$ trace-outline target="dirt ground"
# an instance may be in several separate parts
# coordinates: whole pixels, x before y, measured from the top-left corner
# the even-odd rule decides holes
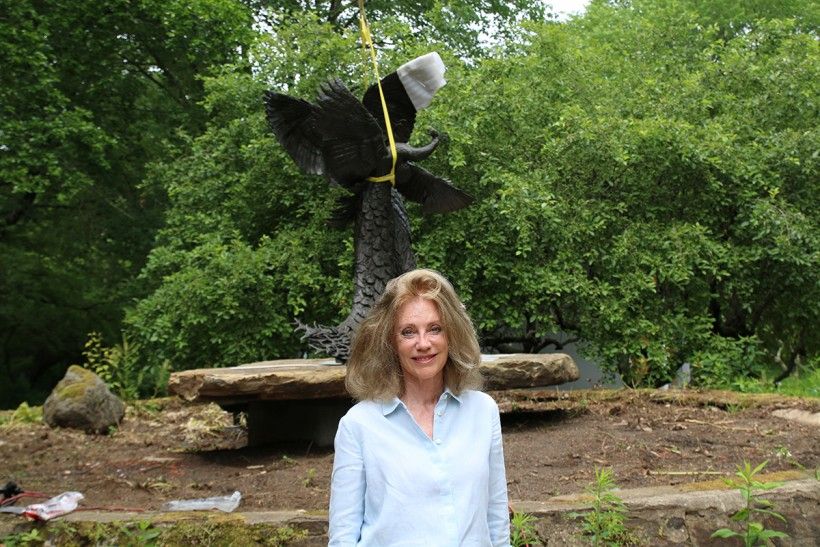
[[[685,483],[729,476],[744,459],[756,464],[769,459],[768,471],[820,467],[820,428],[772,416],[777,408],[795,408],[820,412],[820,400],[767,396],[742,396],[723,392],[589,391],[560,394],[553,390],[521,391],[495,395],[501,405],[507,475],[511,500],[541,500],[551,496],[581,491],[591,481],[594,467],[611,466],[621,488]],[[238,490],[242,495],[241,511],[291,509],[326,510],[333,452],[301,443],[251,448],[245,446],[247,435],[241,426],[232,426],[232,417],[215,405],[191,404],[174,399],[163,399],[131,405],[120,427],[107,436],[96,436],[70,430],[53,430],[42,424],[7,424],[0,427],[0,485],[12,480],[25,490],[51,495],[74,489],[85,494],[84,507],[101,509],[158,510],[167,500],[226,495]],[[0,518],[20,518],[0,513]]]

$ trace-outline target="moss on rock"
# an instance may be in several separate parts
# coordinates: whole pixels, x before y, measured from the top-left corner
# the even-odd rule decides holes
[[[0,544],[5,541],[13,542],[36,528],[39,544],[52,544],[67,547],[80,547],[90,545],[150,545],[163,546],[196,545],[227,546],[247,545],[284,546],[308,536],[308,531],[287,526],[264,524],[247,524],[241,516],[235,515],[178,513],[178,520],[167,514],[139,520],[104,522],[79,522],[57,521],[50,523],[27,523],[18,529],[14,534],[0,538]]]

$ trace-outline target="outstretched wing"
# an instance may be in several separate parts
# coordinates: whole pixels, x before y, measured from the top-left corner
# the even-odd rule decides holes
[[[321,137],[316,126],[318,110],[315,106],[306,101],[268,90],[265,94],[265,103],[268,122],[277,139],[298,166],[305,172],[309,174],[322,174],[326,171],[321,151]]]
[[[422,204],[422,213],[445,213],[455,211],[471,204],[474,200],[471,196],[453,186],[449,182],[434,175],[422,168],[408,162],[400,166],[397,172],[396,188],[406,199]]]
[[[378,161],[387,155],[383,133],[378,123],[357,98],[353,96],[340,80],[336,79],[324,85],[317,100],[317,109],[316,124],[322,139],[320,147],[327,174],[344,186],[348,186],[371,174],[376,167]]]

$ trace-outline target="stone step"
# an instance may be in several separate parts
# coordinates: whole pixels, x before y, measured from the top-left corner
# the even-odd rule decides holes
[[[327,545],[327,511],[238,511],[233,513],[207,512],[112,512],[96,510],[74,512],[44,525],[26,522],[14,515],[0,515],[0,538],[9,533],[23,533],[37,527],[42,536],[48,536],[51,530],[81,534],[109,534],[109,538],[125,532],[137,534],[140,527],[158,530],[158,545],[169,545],[181,541],[196,543],[205,529],[210,545],[238,545],[253,538],[294,537],[288,545]],[[728,518],[743,506],[744,502],[739,492],[717,480],[680,485],[629,489],[614,491],[628,507],[628,528],[647,545],[734,545],[727,541],[710,539],[711,534],[719,528],[741,529]],[[783,482],[783,486],[766,492],[765,497],[773,502],[773,509],[785,517],[787,521],[767,520],[765,526],[789,533],[788,545],[813,546],[820,534],[820,482],[812,474],[802,471],[791,471],[756,476],[762,482],[774,481]],[[573,513],[590,511],[592,499],[588,493],[575,493],[538,501],[512,501],[511,506],[518,511],[535,516],[535,529],[545,546],[587,546],[589,541],[581,536],[581,522]]]

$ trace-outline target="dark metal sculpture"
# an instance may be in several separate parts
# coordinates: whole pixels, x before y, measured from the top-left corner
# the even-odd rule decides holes
[[[413,147],[408,144],[418,110],[427,106],[436,90],[444,84],[444,66],[437,54],[431,53],[407,63],[381,80],[397,150],[394,188],[389,181],[373,181],[389,173],[393,162],[378,88],[375,84],[367,90],[360,103],[339,80],[330,81],[322,87],[315,104],[275,92],[266,92],[265,99],[268,121],[276,137],[297,165],[306,173],[324,175],[330,183],[340,185],[353,194],[342,203],[334,218],[336,222],[354,221],[355,266],[353,306],[347,318],[336,327],[299,325],[311,347],[344,361],[348,358],[351,335],[381,294],[389,280],[416,267],[411,245],[409,222],[402,197],[420,203],[424,213],[446,213],[469,205],[473,201],[470,196],[413,163],[429,156],[439,144],[438,134],[431,130],[432,141],[424,147]]]

